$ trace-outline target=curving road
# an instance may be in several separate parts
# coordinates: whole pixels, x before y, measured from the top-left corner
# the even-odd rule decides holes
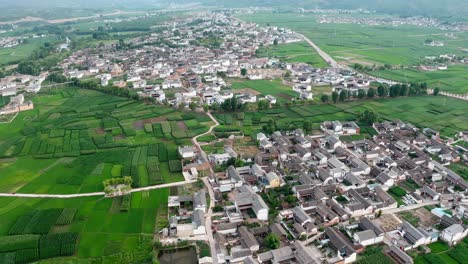
[[[192,138],[192,141],[195,146],[202,152],[204,152],[203,151],[200,146],[200,145],[197,140],[199,139],[197,138],[207,135],[212,132],[215,127],[219,126],[219,122],[214,118],[210,112],[208,112],[206,113],[215,124],[212,126],[210,128],[207,132],[203,133]]]

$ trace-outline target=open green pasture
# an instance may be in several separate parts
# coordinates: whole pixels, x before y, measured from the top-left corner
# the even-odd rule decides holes
[[[257,52],[257,57],[267,57],[271,58],[274,57],[279,59],[284,62],[303,63],[309,64],[314,67],[321,68],[325,68],[329,66],[312,47],[306,42],[302,41],[303,42],[292,43],[288,44],[272,45],[261,47]]]
[[[42,258],[44,263],[151,263],[152,257],[152,245],[153,233],[167,224],[167,198],[169,194],[169,189],[159,189],[151,191],[133,193],[124,209],[123,197],[111,198],[93,197],[66,199],[18,198],[0,198],[0,242],[2,246],[0,250],[0,259],[13,258],[13,263],[17,263],[29,256],[28,263]],[[78,235],[78,241],[64,238],[64,233]],[[69,256],[52,259],[50,257]]]
[[[451,136],[460,131],[468,130],[468,105],[463,101],[451,98],[431,96],[417,97],[395,98],[373,100],[367,100],[350,102],[339,104],[322,104],[302,105],[292,106],[288,108],[275,108],[242,114],[236,113],[225,113],[215,115],[221,125],[214,130],[216,135],[225,135],[225,133],[242,132],[248,135],[254,135],[261,130],[263,125],[266,125],[270,120],[274,120],[279,127],[288,128],[293,128],[302,127],[305,120],[310,120],[313,124],[313,128],[318,130],[321,122],[325,121],[340,120],[356,120],[357,114],[367,109],[375,111],[380,114],[381,119],[389,120],[400,119],[403,121],[412,123],[420,128],[429,127],[440,131],[442,135]],[[368,131],[368,135],[372,135],[373,131]]]
[[[111,177],[132,176],[134,187],[153,185],[184,180],[180,170],[171,170],[169,164],[179,162],[177,146],[191,143],[190,138],[208,130],[210,119],[204,114],[188,113],[160,106],[150,105],[90,90],[67,88],[66,89],[46,90],[33,97],[35,109],[20,113],[12,124],[0,124],[0,192],[57,193],[78,193],[102,191],[102,181]]]

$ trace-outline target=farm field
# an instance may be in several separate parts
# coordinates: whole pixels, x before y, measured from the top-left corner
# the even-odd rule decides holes
[[[134,187],[139,187],[183,180],[180,167],[168,165],[180,163],[176,146],[189,143],[191,137],[207,131],[211,121],[205,114],[187,113],[168,108],[146,104],[90,90],[67,88],[69,89],[46,90],[33,98],[36,109],[20,113],[12,123],[0,125],[0,188],[0,192],[9,192],[66,194],[102,191],[102,181],[112,177],[132,176]]]
[[[9,263],[5,259],[13,259],[13,263],[25,261],[29,262],[45,259],[40,263],[152,263],[152,247],[153,233],[167,224],[167,198],[170,189],[159,189],[152,191],[133,193],[126,204],[123,197],[111,198],[94,197],[65,199],[11,198],[0,198],[0,259],[0,263]],[[54,257],[61,258],[48,259]]]
[[[26,59],[33,51],[41,46],[47,42],[54,42],[58,40],[54,37],[44,37],[46,38],[28,39],[28,43],[9,48],[0,48],[0,65],[8,64]]]
[[[277,58],[284,62],[307,63],[314,67],[321,68],[326,68],[328,65],[318,54],[311,46],[304,41],[300,42],[287,44],[280,44],[277,46],[272,45],[259,48],[256,55],[259,57],[266,57],[273,58],[271,57]]]
[[[370,72],[371,75],[387,79],[395,80],[401,82],[426,82],[431,87],[439,87],[441,90],[454,93],[468,93],[468,65],[450,65],[447,70],[439,71],[431,71],[429,72],[421,71],[415,68],[375,71]]]
[[[432,252],[428,254],[419,254],[415,252],[410,252],[410,254],[414,259],[414,264],[436,264],[440,263],[453,264],[461,264],[466,263],[466,259],[468,258],[468,240],[465,238],[463,241],[459,242],[456,246],[452,247],[448,247],[444,242],[439,241],[429,245]]]
[[[292,106],[288,108],[274,108],[266,110],[260,110],[256,112],[236,113],[227,113],[215,115],[221,125],[214,130],[216,136],[242,132],[247,135],[254,136],[271,120],[275,121],[278,127],[286,129],[290,129],[301,127],[306,119],[313,123],[313,128],[318,130],[321,122],[329,120],[356,120],[356,115],[361,112],[367,109],[375,111],[379,113],[381,118],[387,120],[400,119],[403,121],[412,123],[420,128],[429,127],[440,131],[442,135],[451,136],[460,131],[468,129],[468,105],[463,101],[445,97],[426,96],[422,97],[413,97],[369,100],[349,102],[342,104],[320,104]],[[361,129],[362,133],[372,135],[373,130],[363,126]]]
[[[419,65],[425,56],[436,56],[444,54],[454,54],[458,56],[464,56],[468,54],[461,49],[468,48],[468,33],[454,33],[454,37],[447,36],[445,31],[428,27],[400,26],[396,27],[388,26],[368,26],[353,24],[347,24],[319,23],[315,15],[288,13],[281,14],[265,12],[249,15],[239,16],[241,20],[267,25],[285,27],[300,32],[312,40],[324,51],[337,60],[349,65],[356,63],[370,66],[375,65],[401,65],[410,66]],[[466,85],[458,84],[461,80],[453,80],[440,87],[453,92],[464,93],[468,92]],[[444,42],[444,47],[434,47],[422,45],[426,39]],[[466,76],[468,72],[464,66],[461,73]],[[462,79],[455,65],[453,71]],[[439,76],[433,76],[437,78],[442,77],[447,73],[441,72]],[[382,73],[388,75],[392,78],[392,73]],[[423,79],[428,79],[423,76],[419,76]]]
[[[294,92],[290,87],[282,84],[280,79],[275,80],[233,80],[231,88],[235,90],[244,89],[252,89],[256,91],[260,94],[264,96],[268,95],[268,94],[272,95],[276,97],[278,101],[282,102],[286,102],[298,96],[298,93]]]

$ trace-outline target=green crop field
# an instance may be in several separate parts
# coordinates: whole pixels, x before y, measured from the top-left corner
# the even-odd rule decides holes
[[[316,15],[310,14],[282,13],[284,14],[264,12],[239,17],[240,19],[265,25],[278,26],[292,29],[303,34],[316,43],[319,47],[337,60],[350,65],[356,63],[367,65],[403,65],[410,66],[419,65],[426,56],[436,56],[444,54],[453,54],[459,56],[467,56],[468,54],[461,50],[468,48],[468,34],[455,32],[453,36],[448,36],[445,31],[429,27],[403,26],[394,27],[390,26],[369,26],[354,24],[319,23]],[[419,73],[417,79],[425,81],[433,85],[439,81],[444,82],[440,88],[453,92],[464,93],[468,92],[468,81],[463,77],[468,75],[467,67],[459,66],[454,66],[448,72],[428,73]],[[422,45],[426,39],[444,42],[444,47],[434,47]],[[402,75],[393,71],[388,72],[374,72],[390,78],[398,77],[394,80],[402,80],[402,76],[394,76],[395,74]],[[415,73],[409,70],[408,75]],[[417,81],[410,78],[409,81]],[[354,15],[358,17],[365,15]]]
[[[18,45],[14,47],[8,48],[0,48],[0,65],[6,64],[23,60],[27,58],[35,49],[37,49],[47,42],[52,42],[57,41],[57,37],[44,37],[46,38],[29,39],[27,43]]]
[[[259,48],[257,52],[257,57],[262,57],[277,58],[284,62],[288,62],[305,63],[309,64],[314,67],[321,68],[325,68],[328,66],[327,64],[310,45],[309,45],[305,41],[301,42],[286,44],[281,44],[277,46],[272,45],[264,47]]]
[[[231,87],[235,90],[238,89],[242,89],[249,88],[254,90],[258,92],[262,95],[265,96],[269,94],[274,96],[281,102],[286,102],[298,96],[298,93],[293,91],[291,87],[282,84],[280,80],[234,80]]]
[[[238,118],[238,114],[217,114],[216,117],[222,125],[215,129],[215,135],[220,136],[226,135],[226,133],[238,132],[242,131],[247,135],[253,135],[262,129],[262,126],[267,124],[269,120],[275,120],[278,126],[282,128],[293,128],[302,127],[305,120],[312,121],[314,129],[319,129],[320,123],[324,121],[339,120],[356,120],[356,115],[367,109],[375,111],[379,113],[381,118],[387,120],[400,119],[403,121],[412,123],[420,128],[429,127],[440,131],[442,135],[451,136],[460,131],[468,130],[468,117],[466,114],[468,110],[468,106],[465,101],[445,97],[425,96],[421,97],[412,97],[357,101],[339,104],[319,104],[292,106],[288,108],[276,108],[265,110],[261,110],[254,112],[246,112],[242,119]],[[369,135],[371,135],[373,131],[368,131]],[[225,120],[231,120],[230,124]]]
[[[431,87],[439,87],[441,90],[454,93],[464,93],[468,92],[468,65],[450,65],[447,70],[437,71],[422,71],[415,68],[374,71],[370,72],[372,75],[383,78],[404,82],[426,82]]]
[[[90,90],[67,88],[69,89],[46,90],[32,98],[36,109],[20,113],[12,124],[0,124],[0,192],[50,193],[54,194],[81,193],[103,191],[102,181],[112,177],[132,176],[134,187],[139,187],[183,180],[182,172],[169,170],[169,161],[178,160],[177,146],[190,143],[190,138],[208,130],[211,121],[205,114],[187,113],[160,106],[150,105]],[[144,130],[147,124],[157,129]]]
[[[49,259],[41,262],[51,263],[151,263],[152,255],[152,241],[156,226],[166,226],[167,218],[161,216],[167,215],[167,198],[169,194],[169,189],[159,189],[151,191],[133,193],[129,201],[130,205],[127,211],[119,210],[123,201],[122,197],[112,198],[93,197],[66,199],[10,198],[0,198],[0,254],[0,260],[13,256],[13,260],[20,263],[24,258],[29,262],[41,259]],[[59,256],[73,256],[50,259]]]
[[[448,247],[448,245],[443,242],[436,242],[428,246],[432,252],[428,254],[422,254],[417,252],[411,251],[409,253],[414,259],[414,264],[436,264],[440,263],[453,264],[461,264],[465,263],[468,256],[468,241],[465,237],[465,239],[459,242],[456,246],[452,247]]]

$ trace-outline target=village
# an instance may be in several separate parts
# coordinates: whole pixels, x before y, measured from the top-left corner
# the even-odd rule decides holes
[[[299,263],[352,263],[366,247],[381,244],[386,245],[385,253],[397,263],[414,263],[407,251],[431,252],[426,246],[439,240],[452,245],[456,244],[468,235],[467,220],[467,200],[465,193],[468,189],[468,183],[460,176],[445,166],[460,161],[461,155],[458,150],[443,142],[436,131],[428,128],[421,131],[411,124],[397,120],[390,122],[374,123],[373,127],[378,133],[373,138],[347,142],[341,141],[340,137],[360,134],[360,128],[356,123],[333,121],[321,123],[321,134],[307,135],[300,129],[287,132],[277,131],[270,135],[259,133],[257,137],[259,152],[255,157],[244,160],[243,166],[229,165],[226,170],[209,175],[209,196],[216,204],[211,212],[204,189],[189,196],[169,196],[170,226],[161,233],[160,241],[170,241],[174,237],[184,240],[207,239],[212,231],[214,249],[212,263],[278,263],[288,261]],[[184,170],[188,175],[198,176],[198,169],[225,164],[234,164],[230,161],[241,159],[243,153],[237,153],[228,145],[223,154],[213,154],[206,157],[194,147],[179,147],[179,154],[187,161]]]
[[[268,107],[279,104],[280,98],[271,94],[260,93],[250,89],[232,89],[232,80],[278,80],[297,95],[288,101],[314,101],[314,87],[330,86],[330,93],[364,94],[381,83],[395,83],[355,72],[348,67],[315,68],[306,63],[286,63],[275,58],[257,56],[258,48],[305,41],[303,36],[289,29],[243,22],[223,12],[203,13],[163,23],[159,31],[145,36],[115,43],[105,43],[75,51],[57,66],[68,84],[92,82],[101,88],[134,90],[140,99],[180,109],[206,112],[214,124],[207,133],[190,138],[193,145],[179,145],[177,149],[183,166],[182,173],[186,183],[199,182],[202,187],[192,193],[169,195],[167,203],[169,224],[155,236],[163,245],[176,245],[181,241],[204,241],[210,243],[211,257],[200,258],[199,263],[297,263],[301,264],[326,263],[352,263],[368,248],[376,245],[384,247],[384,254],[397,263],[413,263],[413,255],[431,252],[428,245],[441,241],[454,246],[468,235],[468,183],[447,165],[468,160],[465,148],[454,145],[432,128],[421,128],[402,120],[374,122],[370,125],[377,133],[369,138],[352,138],[362,134],[358,122],[330,120],[321,123],[319,132],[307,133],[300,128],[290,131],[261,132],[256,134],[254,151],[245,153],[229,144],[236,136],[215,140],[224,147],[221,153],[206,153],[197,141],[198,137],[209,133],[219,124],[208,110],[218,110],[223,103],[234,98],[242,105],[253,105],[266,100]],[[0,116],[33,109],[34,105],[23,94],[39,92],[51,72],[42,72],[39,76],[13,75],[0,79],[0,94],[12,98],[0,111]],[[106,194],[110,197],[131,193],[130,184],[108,184]],[[414,25],[434,21],[403,19],[398,23]],[[467,142],[468,134],[461,131],[458,138]],[[448,55],[443,62],[459,60]],[[330,23],[329,18],[324,17],[322,23]]]

